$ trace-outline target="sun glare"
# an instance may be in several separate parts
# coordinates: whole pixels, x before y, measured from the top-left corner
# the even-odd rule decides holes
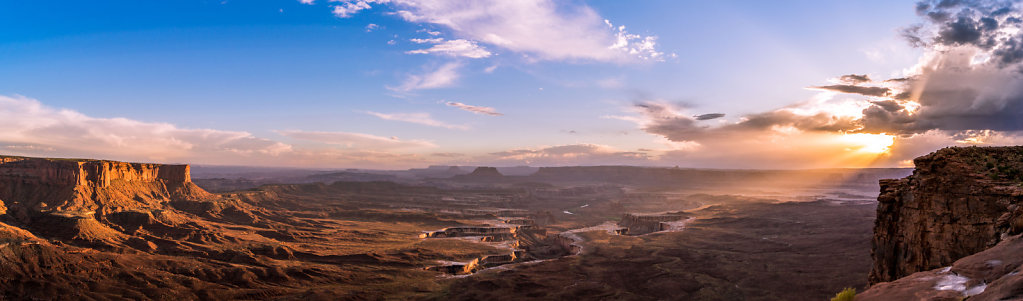
[[[856,134],[844,134],[841,138],[842,141],[848,144],[850,150],[858,152],[876,154],[880,154],[888,152],[891,146],[894,144],[895,136],[884,134],[876,134],[858,133]]]

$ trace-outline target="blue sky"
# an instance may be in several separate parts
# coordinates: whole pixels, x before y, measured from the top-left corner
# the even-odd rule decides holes
[[[656,103],[670,106],[678,114],[724,113],[722,118],[699,122],[708,129],[742,121],[744,116],[805,103],[823,93],[806,87],[824,85],[844,74],[865,74],[881,79],[904,75],[928,50],[909,46],[898,31],[921,22],[913,1],[561,1],[479,2],[411,1],[224,1],[136,1],[72,2],[4,1],[0,6],[0,93],[10,114],[40,114],[47,122],[6,125],[21,134],[0,138],[7,153],[47,156],[93,156],[113,159],[221,164],[399,168],[439,164],[553,165],[598,164],[679,165],[710,167],[748,165],[751,159],[701,157],[688,152],[713,152],[713,145],[649,130],[650,122],[635,104]],[[61,134],[47,140],[37,136],[71,127],[88,137]],[[627,37],[624,48],[608,48],[621,36]],[[472,113],[472,108],[493,110],[501,115]],[[813,162],[809,166],[858,164]],[[482,17],[458,19],[456,12]],[[156,131],[126,131],[119,126]],[[79,117],[56,116],[70,112]]]

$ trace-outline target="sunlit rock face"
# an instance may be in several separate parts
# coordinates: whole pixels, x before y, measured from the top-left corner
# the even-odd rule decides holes
[[[957,260],[992,247],[1012,235],[1019,234],[1023,228],[1023,147],[956,147],[946,148],[914,160],[916,169],[910,177],[894,180],[882,180],[872,245],[873,268],[869,276],[870,283],[887,282],[918,272],[948,266]]]
[[[82,214],[96,210],[113,211],[137,208],[161,208],[164,203],[174,200],[201,199],[209,196],[206,192],[194,185],[191,181],[188,165],[171,165],[132,163],[96,160],[28,158],[22,157],[0,157],[0,199],[14,213],[14,217],[23,221],[30,215],[41,212]]]

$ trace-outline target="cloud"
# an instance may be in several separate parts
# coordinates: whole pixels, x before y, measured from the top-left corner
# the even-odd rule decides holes
[[[861,75],[853,74],[847,74],[849,75],[844,75],[839,78],[840,81],[847,84],[855,85],[863,83],[868,83],[872,81],[869,76],[865,74]]]
[[[907,30],[906,35],[910,42],[925,49],[926,53],[905,77],[889,80],[902,85],[900,92],[889,102],[875,102],[863,111],[863,132],[888,132],[907,136],[938,130],[958,135],[962,132],[989,130],[1008,132],[1023,130],[1023,123],[1018,120],[1023,114],[1023,78],[1019,75],[1023,68],[1023,17],[1018,3],[995,1],[925,1],[918,4],[916,12],[925,18],[925,23],[916,25]]]
[[[9,144],[6,149],[30,154],[43,150],[54,156],[85,156],[105,158],[124,158],[134,160],[180,160],[197,157],[208,159],[242,156],[266,155],[275,156],[293,151],[290,145],[256,137],[246,132],[180,128],[171,124],[144,122],[123,118],[93,118],[75,111],[50,108],[36,100],[23,97],[0,96],[0,143]]]
[[[713,127],[699,122],[712,119],[718,114],[707,114],[693,117],[682,108],[667,102],[654,100],[637,102],[632,109],[642,116],[638,118],[623,118],[638,123],[645,132],[665,137],[672,141],[679,142],[695,141],[699,142],[710,139],[741,139],[745,136],[755,135],[759,132],[785,130],[826,132],[834,132],[851,130],[857,128],[854,118],[836,116],[823,111],[802,110],[798,107],[780,109],[766,112],[745,115],[737,122]]]
[[[298,0],[300,3],[309,5],[313,5],[315,0]]]
[[[448,128],[449,129],[467,130],[470,128],[465,125],[454,125],[442,122],[434,119],[427,113],[392,113],[390,114],[374,112],[365,112],[368,114],[386,120],[398,121],[418,124],[436,127]]]
[[[497,112],[495,108],[490,107],[476,106],[466,104],[458,102],[449,102],[451,101],[445,103],[446,105],[454,107],[470,112],[477,114],[493,116],[503,116],[504,114]]]
[[[954,47],[959,46],[970,46],[984,50],[994,62],[1002,66],[1020,63],[1023,59],[1023,34],[1020,30],[1023,22],[1018,1],[993,1],[975,0],[971,1],[934,0],[918,2],[917,13],[925,18],[926,23],[917,25],[906,30],[904,35],[917,45],[933,47],[940,46]]]
[[[407,51],[408,54],[439,54],[456,57],[479,58],[485,58],[491,56],[491,53],[476,43],[472,41],[461,39],[444,41],[442,40],[435,42],[436,44],[429,48]],[[413,39],[414,42],[422,39]]]
[[[380,28],[380,26],[376,24],[372,23],[369,24],[365,26],[365,31],[367,32],[371,32]]]
[[[710,120],[724,117],[726,115],[722,113],[709,113],[707,114],[703,114],[695,116],[694,115],[695,120],[701,121],[706,120]]]
[[[649,165],[657,158],[645,152],[635,151],[621,151],[609,146],[596,144],[571,144],[537,148],[524,148],[490,153],[491,158],[477,158],[483,162],[491,165],[527,164],[541,166],[590,165]]]
[[[433,143],[421,140],[404,140],[357,133],[298,131],[278,131],[282,136],[303,141],[322,143],[323,147],[304,147],[298,144],[293,145],[258,137],[246,132],[205,129],[190,129],[166,123],[146,122],[123,118],[96,118],[71,110],[49,107],[34,99],[17,96],[0,96],[0,151],[5,154],[26,156],[91,158],[143,162],[266,166],[279,166],[329,168],[404,168],[427,165],[437,162],[426,157],[405,151],[425,150],[436,147]]]
[[[559,3],[552,0],[531,0],[509,1],[496,0],[474,1],[414,0],[341,0],[339,5],[334,6],[334,13],[339,17],[348,17],[374,5],[384,5],[391,9],[391,13],[409,22],[429,24],[445,27],[458,38],[474,42],[484,43],[491,46],[521,54],[532,60],[600,61],[621,63],[644,61],[661,61],[666,55],[657,49],[657,36],[644,36],[631,33],[623,26],[614,26],[590,7],[581,3]]]
[[[681,107],[660,100],[641,100],[631,107],[636,115],[611,117],[634,122],[646,132],[674,142],[697,145],[689,150],[666,153],[663,158],[697,162],[760,166],[777,165],[791,167],[836,166],[836,162],[856,162],[851,154],[862,153],[894,140],[887,153],[875,154],[870,164],[893,165],[947,145],[1001,145],[1023,143],[1023,60],[1016,53],[1023,37],[1023,16],[1017,3],[990,1],[943,1],[920,2],[917,10],[926,21],[903,31],[909,42],[924,49],[924,54],[917,63],[895,78],[877,81],[864,74],[849,74],[838,77],[837,84],[810,87],[823,91],[810,100],[773,110],[740,116],[736,122],[707,124]],[[838,93],[861,95],[852,98]],[[825,159],[819,154],[832,154]]]
[[[347,18],[363,10],[371,8],[370,4],[376,1],[363,1],[342,1],[340,4],[332,6],[332,13],[336,16],[340,18]]]
[[[384,137],[360,133],[340,132],[329,132],[288,130],[275,132],[281,135],[290,138],[341,146],[347,148],[383,150],[430,148],[436,147],[436,145],[430,142],[421,140],[401,140],[396,137]]]
[[[390,89],[398,91],[408,91],[424,89],[431,89],[447,87],[452,85],[459,79],[458,69],[463,65],[458,62],[449,62],[439,67],[435,70],[427,72],[423,74],[417,74],[409,75],[401,85]]]
[[[419,44],[431,43],[432,44],[441,43],[445,41],[443,38],[425,38],[427,39],[419,38],[413,38],[408,41]]]
[[[814,86],[810,88],[815,89],[833,91],[845,93],[858,94],[867,96],[871,96],[880,97],[888,95],[890,92],[890,88],[880,87],[875,87],[852,85],[828,85],[824,86]]]

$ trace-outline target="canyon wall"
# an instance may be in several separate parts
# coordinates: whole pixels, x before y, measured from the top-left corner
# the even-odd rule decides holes
[[[131,163],[97,160],[31,158],[0,156],[0,200],[4,200],[6,205],[23,216],[29,212],[48,211],[76,211],[85,212],[103,207],[130,208],[144,206],[153,207],[160,203],[174,199],[202,198],[209,194],[191,183],[189,165],[172,165]]]
[[[617,224],[617,225],[628,229],[627,232],[630,235],[640,235],[659,231],[666,230],[665,222],[674,222],[686,219],[690,215],[683,212],[675,212],[677,213],[658,214],[646,215],[625,213]]]
[[[872,244],[873,267],[868,279],[871,284],[891,281],[918,272],[949,266],[958,259],[986,250],[1008,237],[1023,231],[1023,208],[1019,205],[1023,199],[1023,147],[954,147],[942,149],[914,160],[916,168],[912,175],[902,179],[882,180]]]
[[[60,185],[86,185],[96,187],[108,187],[112,181],[143,182],[164,181],[178,183],[191,182],[188,165],[173,165],[130,163],[112,161],[32,158],[16,157],[0,157],[0,181],[18,181],[26,183]]]

